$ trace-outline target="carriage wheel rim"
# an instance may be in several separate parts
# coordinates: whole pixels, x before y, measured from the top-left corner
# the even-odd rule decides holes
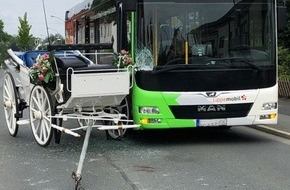
[[[13,84],[11,76],[8,74],[6,74],[4,79],[3,92],[4,111],[5,118],[6,122],[9,132],[11,135],[15,135],[17,128],[17,119],[15,116],[17,110],[16,109],[16,100],[14,84]]]
[[[40,86],[35,86],[32,91],[31,93],[30,100],[30,122],[33,134],[35,138],[38,143],[39,144],[43,146],[47,145],[47,143],[49,143],[51,136],[51,126],[52,122],[51,119],[52,109],[51,107],[49,98],[44,88]]]
[[[129,119],[129,107],[127,98],[126,96],[119,106],[116,106],[116,109],[120,112],[122,112],[122,110],[125,110],[125,113],[127,118],[122,118],[125,119]],[[108,130],[108,133],[111,138],[116,139],[120,137],[120,136],[124,136],[126,134],[127,130],[128,129],[122,129],[120,130],[116,129],[118,130]]]

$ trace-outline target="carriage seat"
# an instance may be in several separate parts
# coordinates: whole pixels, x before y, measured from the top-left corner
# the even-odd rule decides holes
[[[85,60],[80,57],[72,56],[68,56],[70,57],[57,57],[55,58],[56,60],[57,65],[58,69],[63,70],[65,70],[71,67],[72,68],[74,68],[87,67],[87,65],[85,61]]]
[[[22,59],[24,63],[28,68],[32,67],[35,62],[36,64],[36,60],[38,56],[38,55],[49,54],[49,52],[45,51],[40,51],[34,50],[36,51],[28,51],[21,55],[20,59]]]

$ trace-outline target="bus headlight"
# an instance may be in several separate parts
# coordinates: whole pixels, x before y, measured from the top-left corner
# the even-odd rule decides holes
[[[159,113],[159,108],[157,107],[139,107],[139,113],[146,114],[159,114],[160,112]]]
[[[264,103],[262,107],[262,110],[270,110],[277,109],[277,102],[270,102],[268,103]]]

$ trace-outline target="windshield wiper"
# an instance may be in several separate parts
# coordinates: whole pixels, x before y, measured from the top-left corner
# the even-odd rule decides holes
[[[256,70],[261,71],[262,69],[262,68],[245,59],[246,58],[238,57],[234,57],[232,58],[224,58],[210,59],[210,61],[228,61],[232,64],[234,63],[238,63],[239,61],[244,63]]]
[[[202,58],[203,59],[190,57],[190,59],[189,64],[185,64],[185,59],[183,58],[176,58],[169,61],[165,64],[159,70],[155,70],[151,73],[153,74],[157,74],[169,71],[171,70],[183,68],[183,69],[192,68],[202,68],[206,65],[205,63],[201,64],[201,62],[206,62],[206,59]]]
[[[163,66],[160,70],[156,70],[152,71],[152,74],[157,74],[167,72],[175,69],[186,68],[193,68],[202,69],[207,68],[211,66],[217,65],[219,65],[215,63],[199,64],[194,64],[190,63],[192,64],[185,64],[169,65],[167,64]],[[202,60],[207,62],[218,61],[223,61],[229,64],[234,64],[240,62],[244,63],[259,72],[263,69],[262,68],[243,58],[238,57],[235,57],[231,58],[220,58],[206,59]]]
[[[168,66],[164,65],[160,70],[156,70],[152,71],[152,74],[158,74],[170,71],[171,70],[183,68],[191,68],[204,66],[205,65],[197,64],[199,65],[195,64],[180,64],[176,65],[166,65]]]

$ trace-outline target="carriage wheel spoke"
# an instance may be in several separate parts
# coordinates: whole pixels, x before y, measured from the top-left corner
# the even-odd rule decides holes
[[[39,136],[40,140],[43,140],[43,125],[42,127],[43,124],[41,122],[39,129]]]
[[[38,111],[31,106],[31,108],[30,109],[34,112]]]
[[[10,99],[11,95],[7,88],[7,86],[4,86],[4,91],[8,97],[6,98]]]
[[[49,122],[48,122],[45,120],[43,120],[43,125],[44,123],[43,130],[46,138],[48,136],[49,130],[49,124],[50,126]]]
[[[9,119],[10,125],[10,129],[13,128],[13,122],[14,118],[10,116]]]
[[[120,105],[118,108],[118,111],[123,111],[121,110],[127,106],[125,103],[124,105]]]
[[[34,105],[36,105],[38,108],[39,110],[41,106],[40,107],[38,100],[34,97],[32,97]]]
[[[50,108],[48,107],[43,113],[45,116],[49,113],[50,115]]]
[[[47,106],[47,99],[42,92],[41,96],[42,104],[42,110],[46,110],[45,109]]]
[[[34,122],[36,125],[35,129],[36,133],[38,133],[40,126],[40,120],[34,120]]]
[[[9,97],[4,95],[4,100],[9,101],[10,98]]]

